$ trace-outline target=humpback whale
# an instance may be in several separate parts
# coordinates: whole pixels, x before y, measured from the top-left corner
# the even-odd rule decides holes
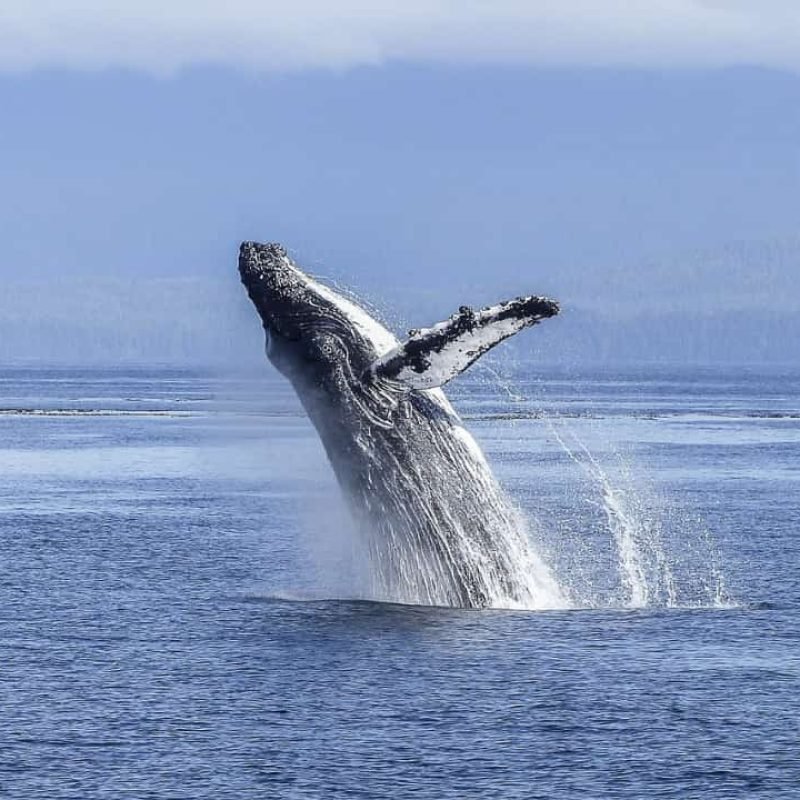
[[[383,600],[460,607],[538,607],[564,603],[556,581],[529,541],[521,515],[503,492],[481,451],[440,388],[499,342],[558,313],[557,302],[538,296],[521,297],[479,310],[463,306],[448,319],[429,328],[412,330],[404,343],[354,301],[303,272],[278,243],[243,242],[239,255],[239,275],[262,321],[268,359],[291,382],[320,439],[370,556],[374,595]]]

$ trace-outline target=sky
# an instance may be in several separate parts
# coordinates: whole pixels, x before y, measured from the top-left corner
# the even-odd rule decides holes
[[[236,279],[236,250],[241,239],[282,240],[303,266],[364,296],[396,330],[432,323],[464,303],[483,305],[520,293],[547,293],[561,300],[564,318],[525,336],[523,346],[540,359],[595,364],[615,361],[796,362],[800,347],[800,6],[789,2],[451,2],[360,3],[269,2],[6,2],[0,10],[0,351],[5,363],[139,362],[253,362],[263,357],[259,326]]]
[[[164,74],[200,64],[236,66],[255,71],[300,70],[311,68],[343,69],[384,64],[393,61],[437,63],[518,64],[543,66],[714,67],[747,64],[783,69],[800,68],[800,9],[794,0],[512,0],[494,0],[490,3],[471,0],[337,0],[295,0],[291,3],[256,0],[139,0],[135,3],[104,0],[5,0],[0,16],[0,64],[11,71],[42,67],[99,69],[119,67]]]

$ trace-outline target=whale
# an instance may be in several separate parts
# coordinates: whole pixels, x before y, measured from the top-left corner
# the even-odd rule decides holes
[[[289,380],[316,430],[368,556],[371,597],[384,601],[468,608],[505,607],[552,607],[565,601],[559,585],[533,543],[523,515],[500,486],[483,453],[441,388],[503,340],[560,312],[556,301],[540,296],[522,296],[478,310],[464,305],[447,320],[411,331],[402,341],[354,299],[301,269],[280,243],[242,242],[238,262],[240,278],[263,324],[268,360]]]

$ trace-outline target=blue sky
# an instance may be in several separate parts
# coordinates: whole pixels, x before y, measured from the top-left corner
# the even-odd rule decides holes
[[[663,334],[665,316],[705,318],[700,360],[721,354],[710,339],[728,336],[744,316],[761,343],[747,358],[766,358],[800,311],[800,95],[798,14],[789,3],[720,3],[663,2],[655,13],[609,3],[600,19],[594,3],[574,3],[572,16],[536,3],[501,2],[489,16],[481,4],[409,4],[405,12],[377,2],[369,15],[346,3],[334,21],[322,4],[298,3],[291,12],[262,13],[270,4],[231,2],[222,22],[218,4],[200,3],[184,15],[144,2],[134,18],[115,3],[38,4],[35,12],[12,2],[0,12],[0,175],[0,273],[7,290],[0,300],[0,347],[6,360],[79,360],[83,357],[178,360],[223,356],[252,330],[235,274],[235,249],[242,238],[284,241],[306,267],[362,291],[399,324],[423,324],[465,302],[479,304],[522,292],[550,292],[570,309],[583,337],[595,322],[611,340],[603,351],[626,346],[609,330],[623,316],[634,337],[647,336],[647,320],[659,319],[643,359],[687,355]],[[598,358],[592,347],[571,351],[574,358]],[[780,341],[781,361],[797,353]],[[557,336],[571,335],[562,320]]]

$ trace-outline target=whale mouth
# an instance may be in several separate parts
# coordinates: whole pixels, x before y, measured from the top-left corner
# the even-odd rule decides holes
[[[277,243],[270,243],[262,244],[251,240],[241,243],[239,255],[239,272],[243,283],[249,287],[250,283],[263,281],[270,273],[289,266],[288,254],[283,246]]]
[[[247,290],[250,297],[260,312],[281,313],[292,301],[302,297],[308,280],[293,264],[284,247],[277,243],[260,244],[256,242],[248,241],[241,243],[239,257],[239,271],[241,280]]]
[[[240,245],[239,260],[239,271],[241,280],[258,312],[268,337],[268,347],[272,344],[274,336],[290,341],[301,340],[300,323],[306,320],[309,303],[308,278],[293,264],[284,247],[277,243],[260,243],[246,240]]]

